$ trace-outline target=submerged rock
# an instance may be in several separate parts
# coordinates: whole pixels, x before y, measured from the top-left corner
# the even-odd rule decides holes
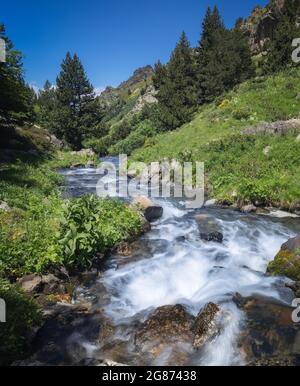
[[[199,349],[214,338],[219,335],[220,331],[220,327],[217,321],[217,317],[219,316],[221,310],[219,306],[213,303],[209,303],[199,314],[196,320],[194,329],[195,331],[195,335],[193,345],[195,349]]]
[[[281,249],[274,259],[269,265],[267,270],[271,275],[282,276],[286,276],[295,281],[300,281],[300,235],[296,237],[289,240],[284,244],[282,245]]]
[[[218,232],[214,232],[210,233],[201,233],[200,236],[202,240],[210,242],[215,242],[222,243],[224,237],[222,233]]]

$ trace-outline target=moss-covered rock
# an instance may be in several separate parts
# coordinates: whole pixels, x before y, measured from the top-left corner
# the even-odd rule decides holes
[[[268,273],[278,276],[286,276],[295,281],[300,281],[300,235],[292,239],[291,239],[281,247],[281,249],[273,261],[269,264],[268,269]]]

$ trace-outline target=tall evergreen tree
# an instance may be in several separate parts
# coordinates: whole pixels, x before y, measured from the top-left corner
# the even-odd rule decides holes
[[[300,4],[299,0],[285,0],[280,20],[275,30],[273,38],[268,47],[268,54],[264,66],[265,73],[273,73],[280,70],[288,65],[293,65],[292,58],[292,53],[294,49],[292,46],[293,39],[300,37],[300,28],[297,23],[297,19],[300,15]]]
[[[38,105],[38,123],[44,128],[48,130],[54,134],[58,137],[63,137],[63,133],[60,129],[58,125],[54,124],[59,119],[57,118],[59,113],[58,108],[58,102],[56,90],[51,83],[47,80],[45,83],[43,90],[39,94],[37,103]]]
[[[164,67],[160,62],[155,66],[154,84],[158,91],[157,97],[159,102],[158,109],[158,116],[162,129],[167,130],[175,129],[190,119],[197,101],[196,94],[194,56],[188,40],[186,34],[183,32],[178,43],[175,48],[168,64]]]
[[[0,114],[4,120],[12,121],[18,123],[30,122],[33,118],[33,96],[32,91],[26,84],[24,80],[22,58],[22,54],[14,48],[13,44],[10,39],[6,35],[4,25],[0,24],[0,38],[5,41],[6,55],[6,62],[0,62]]]
[[[81,62],[76,54],[72,57],[70,53],[67,53],[66,57],[61,66],[61,72],[57,79],[57,96],[59,113],[56,118],[56,132],[61,133],[63,138],[76,149],[81,149],[82,142],[87,135],[94,130],[98,120],[98,110],[95,98],[94,90],[86,75],[85,71]]]
[[[199,43],[197,62],[197,69],[199,97],[199,103],[211,102],[217,96],[230,89],[235,85],[254,75],[254,70],[251,59],[250,49],[247,41],[238,28],[231,30],[227,30],[224,25],[217,7],[212,10],[208,8],[203,24],[203,30],[201,39]]]

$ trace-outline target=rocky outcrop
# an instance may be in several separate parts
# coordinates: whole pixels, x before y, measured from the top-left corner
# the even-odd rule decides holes
[[[198,349],[205,345],[205,344],[213,339],[220,334],[220,327],[218,323],[217,318],[220,314],[220,307],[213,303],[209,303],[199,314],[196,319],[194,330],[195,330],[195,335],[193,344],[194,348]]]
[[[96,153],[91,149],[83,149],[79,151],[75,151],[71,152],[71,155],[82,157],[91,157],[91,158],[96,156]]]
[[[153,69],[150,65],[137,69],[129,79],[123,82],[116,88],[112,87],[107,87],[101,94],[98,98],[98,101],[101,107],[107,112],[114,111],[114,114],[120,112],[126,103],[126,99],[133,93],[135,94],[137,91],[137,96],[142,96],[142,90],[146,90],[147,94],[147,88],[152,81],[152,77],[154,73]],[[149,90],[148,93],[153,92]]]
[[[282,15],[281,11],[285,0],[273,0],[269,5],[265,7],[257,6],[253,11],[251,15],[246,19],[240,22],[239,26],[243,33],[248,37],[249,41],[250,48],[253,54],[259,54],[265,50],[266,44],[268,42],[273,38],[275,30],[280,19]]]
[[[130,113],[132,114],[136,114],[142,111],[145,106],[147,105],[151,105],[157,103],[158,103],[158,101],[156,97],[157,93],[153,85],[150,85],[146,90],[144,94],[140,95],[135,105],[131,111]]]
[[[294,132],[296,133],[300,131],[300,119],[293,119],[285,121],[280,121],[268,123],[260,123],[259,125],[251,127],[248,128],[243,131],[243,134],[248,135],[266,134],[277,135],[283,135]]]
[[[6,212],[10,212],[11,210],[11,209],[7,203],[3,201],[0,201],[0,213],[1,211]]]
[[[282,245],[281,249],[273,261],[269,264],[268,269],[268,273],[278,276],[286,276],[291,279],[296,281],[300,281],[300,235],[296,237],[289,240],[284,244]]]

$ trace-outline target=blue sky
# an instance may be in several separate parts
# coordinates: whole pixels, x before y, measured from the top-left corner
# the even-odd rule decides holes
[[[67,51],[77,52],[83,63],[90,79],[96,88],[102,88],[108,85],[116,86],[122,81],[128,78],[135,69],[146,64],[153,64],[159,59],[166,62],[183,29],[187,33],[192,45],[196,45],[200,35],[201,25],[207,6],[216,4],[219,8],[227,26],[233,26],[236,19],[240,16],[244,17],[249,15],[250,11],[258,4],[265,5],[268,0],[128,0],[14,0],[1,3],[0,22],[5,23],[8,36],[12,39],[16,47],[24,53],[25,57],[24,61],[27,82],[41,87],[47,78],[54,83],[59,70],[60,64]]]

